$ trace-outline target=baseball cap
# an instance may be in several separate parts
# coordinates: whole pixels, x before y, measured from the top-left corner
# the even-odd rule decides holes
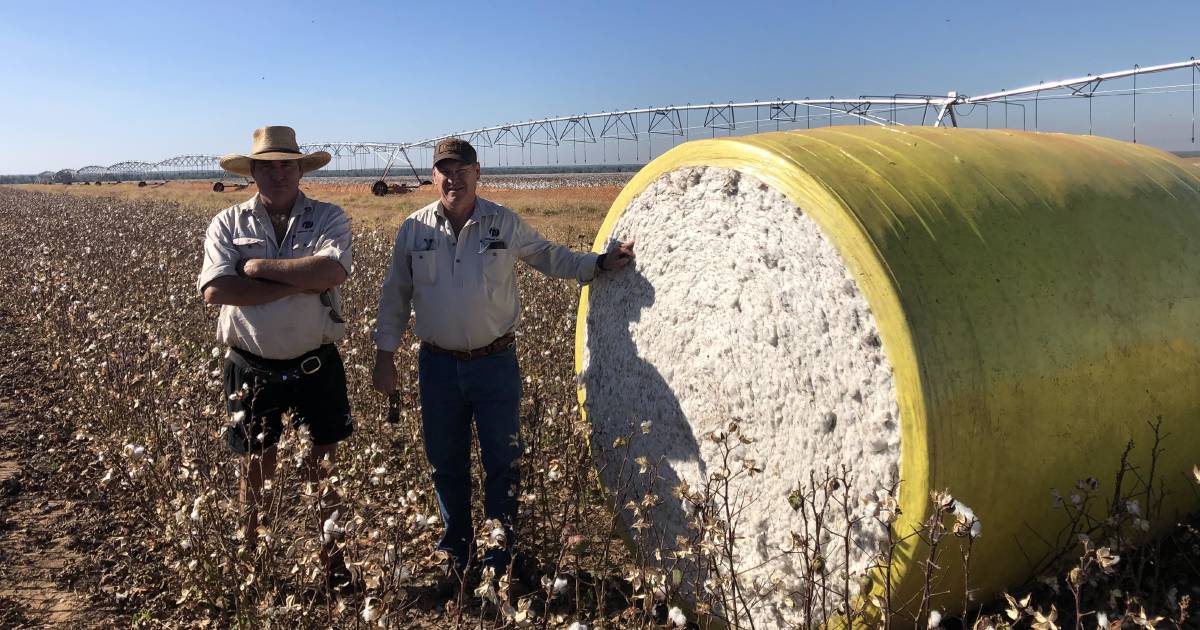
[[[458,138],[449,138],[440,141],[436,146],[432,161],[435,165],[443,159],[454,159],[467,164],[473,164],[477,162],[477,153],[470,143],[465,140]]]

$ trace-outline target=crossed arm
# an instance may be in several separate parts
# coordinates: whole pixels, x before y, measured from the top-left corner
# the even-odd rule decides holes
[[[269,303],[290,295],[307,292],[319,293],[339,285],[346,280],[347,274],[341,262],[322,256],[309,256],[297,259],[250,259],[245,261],[240,276],[225,275],[214,279],[204,288],[204,301],[210,305],[252,306]]]

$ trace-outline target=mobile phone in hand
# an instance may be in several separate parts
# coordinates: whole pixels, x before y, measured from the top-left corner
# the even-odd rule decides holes
[[[397,424],[400,420],[400,395],[398,389],[389,394],[388,403],[388,412],[386,420],[389,424]]]

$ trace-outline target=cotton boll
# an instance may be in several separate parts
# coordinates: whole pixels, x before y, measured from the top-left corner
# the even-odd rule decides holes
[[[380,619],[381,616],[380,603],[379,599],[375,597],[367,597],[360,615],[364,622],[368,623],[372,623]]]
[[[122,450],[124,455],[132,461],[136,462],[142,460],[145,454],[145,448],[142,446],[128,443],[124,445]]]
[[[342,536],[345,532],[345,528],[338,523],[339,511],[334,511],[330,517],[324,521],[320,538],[322,543],[328,543],[336,540]]]
[[[967,535],[971,538],[976,538],[980,536],[982,529],[982,524],[976,516],[972,509],[960,501],[955,500],[953,511],[956,517],[956,524],[955,531],[960,535]]]
[[[482,600],[490,602],[494,604],[498,603],[498,598],[495,585],[492,579],[483,579],[481,584],[474,591],[474,595]]]

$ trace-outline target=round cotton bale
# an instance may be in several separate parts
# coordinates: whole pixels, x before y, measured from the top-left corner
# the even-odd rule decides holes
[[[931,492],[946,489],[982,523],[971,550],[971,585],[978,600],[1020,582],[1051,553],[1068,516],[1050,500],[1054,488],[1069,493],[1080,479],[1095,477],[1110,496],[1126,444],[1135,441],[1129,462],[1149,471],[1152,435],[1147,422],[1159,418],[1172,443],[1154,462],[1165,497],[1151,521],[1151,533],[1198,506],[1189,472],[1200,457],[1200,433],[1188,428],[1200,407],[1200,299],[1200,180],[1179,159],[1152,148],[1095,137],[958,129],[845,127],[684,143],[650,163],[623,189],[598,233],[596,252],[613,240],[637,240],[634,269],[599,276],[582,295],[575,351],[582,409],[593,430],[593,456],[638,554],[671,567],[697,510],[718,509],[679,497],[715,485],[734,502],[738,535],[733,554],[741,580],[762,585],[751,614],[768,625],[804,620],[794,603],[808,562],[792,547],[792,533],[808,528],[795,491],[815,479],[848,471],[849,487],[822,489],[851,503],[830,511],[819,539],[826,572],[873,573],[875,593],[882,589],[875,556],[893,539],[892,605],[910,611],[921,590],[927,547],[914,532],[932,515]],[[943,603],[961,601],[962,576],[958,561],[948,562],[933,585]],[[888,529],[878,509],[895,484],[901,517]],[[1107,507],[1098,499],[1091,514],[1101,518]]]

